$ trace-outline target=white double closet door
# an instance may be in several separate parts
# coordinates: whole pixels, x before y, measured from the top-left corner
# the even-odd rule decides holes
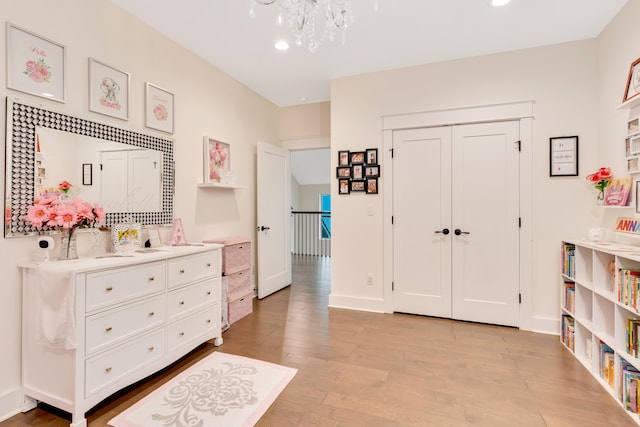
[[[393,311],[502,325],[519,326],[519,122],[488,123],[395,131],[393,135]]]

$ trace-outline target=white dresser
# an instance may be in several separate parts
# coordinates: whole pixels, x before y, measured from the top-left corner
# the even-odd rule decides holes
[[[221,277],[221,244],[209,244],[202,246],[169,247],[152,253],[136,253],[129,257],[115,257],[21,265],[23,272],[23,327],[22,380],[24,396],[23,411],[31,409],[40,401],[72,413],[72,426],[86,426],[85,412],[115,392],[165,367],[208,340],[218,347],[222,343],[220,301]]]

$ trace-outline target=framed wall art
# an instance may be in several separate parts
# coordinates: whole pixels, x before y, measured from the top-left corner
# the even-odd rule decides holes
[[[129,120],[129,106],[130,74],[119,70],[90,57],[89,60],[89,110],[95,112],[125,120]]]
[[[92,185],[92,163],[83,163],[82,166],[82,185],[84,185],[88,186]]]
[[[378,194],[378,179],[376,178],[367,178],[366,181],[366,193],[369,194]]]
[[[378,163],[378,152],[377,148],[373,148],[371,149],[367,149],[366,152],[366,164],[369,165],[377,165]]]
[[[348,166],[338,166],[336,169],[336,177],[339,178],[351,178],[352,167]]]
[[[349,194],[350,190],[350,185],[349,187],[350,180],[348,179],[340,178],[342,179],[338,179],[338,182],[339,194]]]
[[[351,178],[355,180],[360,180],[364,179],[364,165],[353,165],[352,168]]]
[[[365,162],[365,152],[363,151],[361,152],[350,152],[350,162],[352,165],[357,164],[364,164]]]
[[[561,176],[578,176],[578,136],[568,136],[564,137],[554,137],[550,138],[550,177]]]
[[[147,81],[145,89],[145,126],[149,128],[158,130],[172,134],[174,133],[174,96],[175,95],[148,82]]]
[[[640,58],[637,58],[631,65],[629,70],[628,77],[623,98],[623,102],[625,102],[633,98],[634,98],[640,94]]]
[[[350,181],[350,192],[365,192],[365,181],[363,180],[354,180]]]
[[[7,22],[6,27],[6,36],[7,48],[6,52],[7,74],[7,88],[38,96],[58,102],[65,103],[65,66],[66,56],[65,47],[60,44]]]
[[[231,167],[231,153],[230,144],[219,141],[205,135],[204,140],[204,150],[203,154],[204,162],[204,183],[218,182],[216,183],[226,182],[230,179]]]
[[[338,151],[338,159],[339,157],[338,164],[340,166],[348,166],[350,161],[349,152],[348,150],[340,150],[342,151]]]
[[[368,178],[375,178],[380,177],[380,168],[377,164],[376,166],[365,166],[365,177]]]

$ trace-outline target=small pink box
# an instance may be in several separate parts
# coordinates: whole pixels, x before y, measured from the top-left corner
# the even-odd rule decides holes
[[[234,301],[229,301],[229,307],[228,320],[230,324],[232,324],[237,321],[243,318],[252,313],[253,303],[253,293],[248,293],[250,294],[245,295]]]

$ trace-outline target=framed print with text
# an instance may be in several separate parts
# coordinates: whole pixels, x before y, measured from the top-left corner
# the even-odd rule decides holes
[[[174,96],[175,95],[148,82],[147,81],[145,93],[145,126],[149,128],[158,130],[172,134],[174,133]]]
[[[89,60],[89,110],[95,112],[125,120],[129,119],[129,102],[130,74],[119,70],[90,57]]]
[[[554,137],[550,138],[550,177],[561,176],[578,176],[578,136],[568,136],[564,137]]]
[[[7,22],[6,27],[6,36],[7,88],[38,96],[58,102],[65,103],[65,61],[66,55],[64,46],[53,41],[40,36]]]

